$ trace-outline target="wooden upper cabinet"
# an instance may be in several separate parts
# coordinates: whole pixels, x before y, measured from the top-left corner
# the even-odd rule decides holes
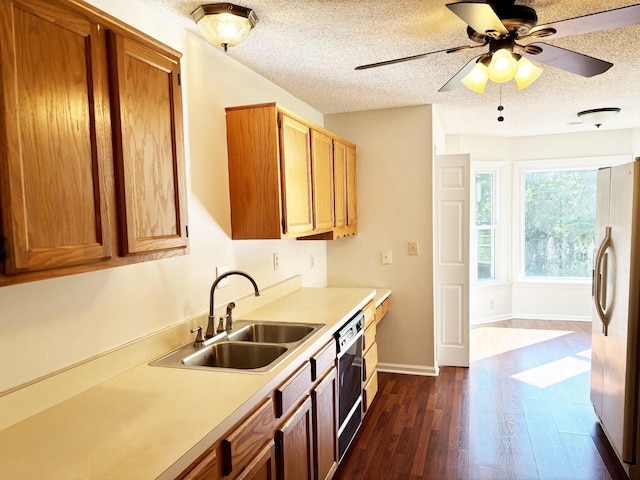
[[[338,141],[334,141],[333,169],[334,183],[335,227],[342,227],[346,225],[347,213],[347,198],[346,185],[347,163],[347,149],[346,145]]]
[[[315,130],[311,130],[312,162],[313,194],[314,220],[314,227],[317,229],[331,229],[334,225],[334,196],[333,173],[333,141],[331,137]]]
[[[274,103],[226,108],[229,179],[232,232],[232,239],[267,239],[296,238],[329,231],[333,228],[333,168],[332,138],[328,132],[281,108]]]
[[[357,223],[357,181],[356,158],[356,150],[354,146],[348,146],[347,151],[347,225],[351,227],[356,227]],[[351,232],[356,233],[355,228]]]
[[[180,72],[179,59],[149,44],[108,32],[111,73],[114,148],[116,169],[121,255],[127,255],[174,249],[187,248],[187,223],[186,190],[183,151],[181,97],[179,79]]]
[[[104,33],[98,25],[64,8],[55,1],[0,1],[0,198],[3,235],[7,241],[4,268],[5,273],[28,272],[95,262],[110,257],[112,248],[109,232],[109,202],[105,191],[112,180],[108,173],[110,158],[108,79],[106,70]]]
[[[314,226],[313,217],[311,171],[310,133],[310,128],[306,125],[285,114],[279,113],[280,135],[280,158],[282,181],[282,194],[284,234],[296,234],[313,231]]]
[[[187,253],[187,221],[181,97],[179,82],[179,53],[109,16],[92,6],[76,0],[2,0],[0,4],[0,286],[111,267]]]

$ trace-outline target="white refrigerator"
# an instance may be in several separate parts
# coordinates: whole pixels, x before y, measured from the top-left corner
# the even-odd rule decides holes
[[[638,421],[639,376],[640,370],[638,363],[640,286],[640,160],[622,165],[600,169],[598,173],[595,247],[592,294],[593,299],[591,401],[605,433],[632,480],[640,477],[640,467],[634,465],[640,462],[638,439],[639,426]]]

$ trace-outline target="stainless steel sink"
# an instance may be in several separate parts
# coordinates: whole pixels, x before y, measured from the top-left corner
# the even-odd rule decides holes
[[[297,342],[302,340],[316,329],[317,325],[268,322],[270,323],[260,322],[248,325],[228,334],[229,341],[251,342],[272,343],[284,344]]]
[[[250,373],[265,373],[272,369],[324,326],[324,324],[314,324],[256,321],[241,320],[236,322],[235,331],[220,334],[210,340],[206,340],[204,346],[194,348],[193,341],[151,362],[149,365],[182,368],[227,371],[236,371]]]
[[[211,367],[241,369],[256,369],[266,367],[273,362],[287,351],[287,347],[281,345],[267,344],[253,344],[238,342],[239,343],[223,341],[199,349],[194,353],[182,359],[181,363],[188,366]]]

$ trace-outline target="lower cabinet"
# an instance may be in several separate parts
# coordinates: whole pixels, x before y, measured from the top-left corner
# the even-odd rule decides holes
[[[336,365],[336,347],[333,338],[317,352],[277,388],[258,406],[178,477],[182,480],[250,480],[327,480],[332,478],[338,466],[337,439],[337,401],[338,383]]]
[[[315,480],[326,480],[332,478],[338,466],[338,455],[337,432],[338,420],[337,416],[338,384],[337,370],[334,365],[319,382],[312,391],[314,443]]]
[[[301,480],[306,479],[313,480],[314,468],[312,405],[311,398],[307,395],[305,400],[294,412],[283,425],[278,428],[276,432],[278,475],[278,480]]]
[[[276,458],[275,443],[272,439],[257,455],[254,459],[240,474],[237,478],[240,480],[276,480]]]

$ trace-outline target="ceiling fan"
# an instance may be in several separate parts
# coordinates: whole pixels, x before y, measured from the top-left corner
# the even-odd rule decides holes
[[[524,88],[537,79],[543,70],[528,59],[586,77],[590,77],[606,72],[613,64],[603,60],[542,42],[523,44],[519,42],[546,37],[559,38],[613,29],[640,24],[640,4],[629,6],[537,26],[538,18],[535,10],[527,6],[514,4],[514,0],[490,0],[486,2],[466,1],[446,4],[448,8],[467,24],[467,36],[478,45],[461,46],[359,66],[355,70],[362,70],[414,60],[438,53],[450,53],[479,48],[488,47],[488,51],[472,59],[445,84],[440,88],[440,92],[450,91],[464,85],[482,94],[488,78],[499,84],[515,78],[519,88]]]

